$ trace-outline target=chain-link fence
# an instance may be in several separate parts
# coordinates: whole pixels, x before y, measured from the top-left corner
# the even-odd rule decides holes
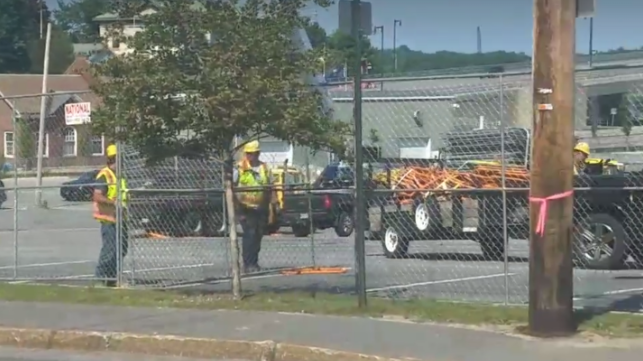
[[[451,78],[381,79],[363,88],[364,164],[335,162],[335,156],[271,139],[261,140],[262,160],[270,166],[274,185],[270,209],[265,220],[257,268],[247,269],[242,281],[245,291],[313,290],[355,293],[355,166],[364,167],[367,205],[365,255],[367,292],[372,296],[398,298],[428,298],[501,303],[527,302],[529,243],[529,169],[533,104],[529,74],[507,74]],[[104,235],[93,215],[91,200],[97,174],[105,165],[107,139],[91,133],[83,116],[87,104],[100,105],[88,92],[46,94],[41,186],[36,176],[41,95],[11,98],[11,117],[3,123],[3,186],[2,200],[0,278],[20,282],[82,283],[97,280],[96,269]],[[578,140],[590,144],[591,156],[579,168],[591,175],[577,177],[574,211],[575,295],[582,306],[641,290],[638,276],[641,260],[638,214],[643,193],[640,152],[642,147],[643,72],[629,68],[578,73],[574,126]],[[115,177],[127,179],[127,191],[118,208],[120,225],[112,254],[117,273],[97,276],[115,278],[133,287],[202,287],[210,291],[229,292],[232,252],[224,183],[224,163],[219,156],[176,156],[150,166],[129,146],[120,143]],[[350,84],[329,88],[338,120],[352,119],[353,102]],[[243,218],[236,227],[241,249],[251,249],[244,227]]]
[[[3,96],[0,105],[0,125],[2,132],[2,155],[0,159],[0,173],[4,189],[0,193],[1,208],[0,227],[3,251],[0,278],[18,281],[45,280],[84,280],[93,277],[100,244],[100,234],[92,215],[90,200],[97,170],[105,163],[104,152],[107,140],[103,137],[92,135],[88,124],[91,107],[99,104],[91,91],[77,91],[51,92],[46,94]],[[39,147],[43,153],[38,157]]]

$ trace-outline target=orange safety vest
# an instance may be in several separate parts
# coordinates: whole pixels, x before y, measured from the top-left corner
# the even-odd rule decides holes
[[[116,206],[112,204],[93,202],[93,218],[101,222],[114,223],[116,222]],[[108,189],[106,197],[111,200],[116,200],[117,196],[117,177],[111,168],[105,167],[97,174],[96,178],[97,180],[104,176],[105,177]],[[127,185],[125,179],[120,179],[120,190],[122,194],[121,200],[124,205],[127,197]]]
[[[255,174],[253,174],[250,163],[245,159],[238,163],[238,170],[239,176],[237,189],[241,190],[237,194],[237,199],[246,206],[252,208],[258,208],[262,206],[266,206],[270,199],[269,190],[265,191],[259,190],[243,191],[243,187],[258,187],[270,184],[268,167],[262,161],[259,167],[259,180],[257,180]]]

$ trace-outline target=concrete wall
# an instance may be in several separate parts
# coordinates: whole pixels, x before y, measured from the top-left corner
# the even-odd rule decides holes
[[[440,135],[452,129],[456,121],[451,111],[453,103],[451,100],[418,100],[408,101],[403,99],[393,100],[377,100],[365,98],[362,106],[363,112],[363,123],[364,145],[371,146],[381,146],[383,157],[398,157],[400,153],[400,147],[415,145],[419,139],[431,140],[433,152],[437,150],[441,145]],[[353,102],[337,101],[334,104],[336,118],[348,121],[352,120]],[[369,136],[374,129],[380,140],[376,145],[372,143]]]

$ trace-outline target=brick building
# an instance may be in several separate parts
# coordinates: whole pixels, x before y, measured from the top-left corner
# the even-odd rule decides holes
[[[45,105],[45,130],[43,162],[45,168],[96,166],[104,163],[105,137],[92,135],[88,125],[66,125],[64,112],[65,104],[71,103],[90,102],[93,108],[99,105],[98,99],[90,90],[90,80],[84,75],[76,74],[48,75],[47,87],[49,91]],[[0,141],[2,145],[0,151],[6,162],[18,168],[30,168],[34,166],[37,153],[37,139],[41,105],[42,75],[22,74],[0,74]]]

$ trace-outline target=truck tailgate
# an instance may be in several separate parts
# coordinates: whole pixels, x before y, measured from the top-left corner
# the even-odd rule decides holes
[[[297,193],[288,193],[284,195],[284,203],[282,212],[288,214],[294,214],[296,213],[301,214],[309,212],[309,206],[314,212],[324,209],[324,203],[325,195],[322,194],[308,193],[302,191]]]

